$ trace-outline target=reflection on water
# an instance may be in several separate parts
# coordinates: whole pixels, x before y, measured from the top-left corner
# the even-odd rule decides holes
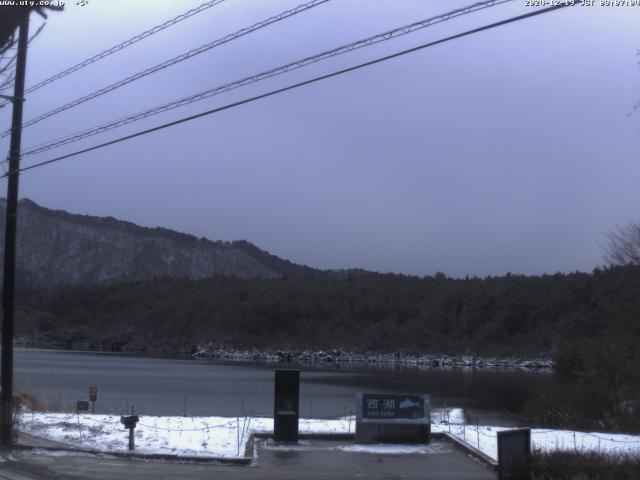
[[[114,354],[26,349],[16,349],[15,387],[35,394],[47,402],[74,405],[77,400],[88,400],[88,387],[98,387],[97,413],[123,414],[133,406],[138,414],[171,415],[271,416],[273,412],[273,369],[290,368],[291,365],[216,362],[210,361],[143,357]],[[494,423],[517,423],[516,418],[505,414],[505,409],[518,414],[534,390],[543,389],[553,380],[548,372],[458,369],[430,369],[412,366],[333,365],[322,366],[302,366],[300,406],[302,417],[327,418],[341,416],[355,411],[355,393],[359,391],[430,394],[434,408],[448,406],[465,408],[473,424],[480,417],[494,416]]]

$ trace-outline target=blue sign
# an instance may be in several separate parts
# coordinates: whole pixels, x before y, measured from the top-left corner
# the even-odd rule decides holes
[[[362,418],[371,419],[416,419],[425,418],[424,398],[420,395],[370,394],[363,394],[362,399]]]

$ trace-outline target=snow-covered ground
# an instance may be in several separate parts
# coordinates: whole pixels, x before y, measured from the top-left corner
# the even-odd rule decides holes
[[[244,456],[246,444],[250,435],[257,432],[273,432],[273,418],[239,417],[217,417],[141,416],[135,432],[136,452],[149,454],[153,453],[193,456],[235,457]],[[18,430],[44,438],[87,449],[93,449],[105,451],[125,451],[128,447],[128,432],[120,422],[120,417],[115,415],[68,414],[27,412],[22,414],[19,419]],[[300,433],[331,433],[354,432],[355,424],[351,418],[331,420],[300,419],[299,429]]]
[[[541,429],[531,429],[533,448],[545,451],[557,450],[597,451],[614,453],[621,452],[635,452],[640,453],[640,435],[617,434],[597,432],[583,432],[567,430]],[[451,409],[447,412],[437,412],[432,415],[432,431],[442,431],[449,432],[491,457],[497,460],[497,431],[506,430],[510,428],[481,425],[477,426],[465,423],[465,418],[462,409]]]
[[[142,416],[135,431],[136,451],[140,453],[156,453],[186,456],[244,457],[246,444],[250,435],[257,432],[272,432],[273,420],[269,418],[191,417],[164,417]],[[120,416],[110,415],[71,414],[26,412],[20,415],[18,430],[52,440],[83,448],[105,451],[126,451],[128,444],[128,432],[120,422]],[[532,447],[544,450],[596,450],[610,452],[640,452],[640,435],[577,432],[564,430],[552,430],[532,429]],[[465,425],[463,409],[451,409],[444,411],[434,411],[432,415],[432,432],[449,432],[493,458],[497,457],[496,432],[505,428],[490,426]],[[355,422],[353,416],[333,420],[315,419],[300,419],[299,429],[300,433],[347,433],[355,431]],[[340,448],[345,451],[370,451],[376,453],[433,453],[428,448],[403,446],[380,446],[348,445]]]

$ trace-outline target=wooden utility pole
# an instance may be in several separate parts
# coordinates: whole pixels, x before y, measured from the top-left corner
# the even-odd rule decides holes
[[[19,33],[15,79],[13,102],[12,124],[10,146],[5,229],[5,240],[2,303],[3,313],[1,349],[0,396],[0,446],[9,449],[12,445],[13,418],[12,411],[13,383],[13,351],[14,329],[15,288],[16,238],[18,192],[23,108],[29,17],[19,26]]]

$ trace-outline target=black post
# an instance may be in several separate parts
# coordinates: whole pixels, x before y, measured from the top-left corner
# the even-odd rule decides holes
[[[498,473],[498,480],[526,480],[530,478],[531,462],[531,432],[530,428],[521,428],[510,430],[504,430],[497,433]]]
[[[3,310],[0,388],[0,446],[9,449],[12,445],[12,429],[13,425],[12,410],[13,384],[13,350],[14,328],[15,286],[16,239],[18,191],[20,160],[23,106],[29,19],[19,26],[19,33],[15,79],[10,147],[6,215],[3,284],[2,306]]]
[[[135,450],[135,439],[134,430],[139,420],[138,416],[133,415],[131,416],[122,416],[120,420],[124,427],[129,430],[129,450]]]
[[[300,371],[292,369],[279,369],[275,371],[274,406],[274,441],[281,442],[296,443],[298,439],[299,399],[299,381]]]
[[[95,403],[97,400],[97,387],[90,387],[89,390],[89,400],[91,401],[92,405],[92,414],[95,414]]]

